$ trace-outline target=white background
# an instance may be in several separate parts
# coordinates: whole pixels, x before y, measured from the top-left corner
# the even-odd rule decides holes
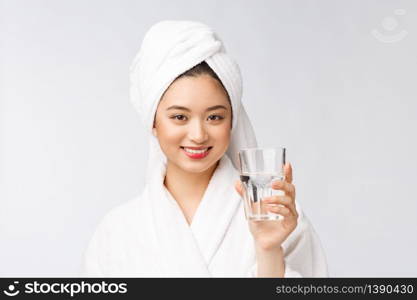
[[[143,174],[147,152],[147,144],[140,120],[128,99],[128,68],[141,43],[144,34],[154,22],[166,19],[187,19],[201,21],[215,29],[225,42],[226,48],[240,65],[244,80],[244,103],[254,125],[260,145],[285,145],[288,149],[288,159],[293,164],[297,198],[319,234],[327,255],[331,276],[417,276],[417,191],[417,144],[416,140],[417,110],[417,1],[213,1],[24,1],[0,0],[0,276],[77,276],[85,248],[97,223],[105,212],[139,194],[143,185]],[[406,36],[393,43],[384,42],[387,38],[399,36],[406,30]],[[374,37],[371,30],[378,30],[382,37]]]

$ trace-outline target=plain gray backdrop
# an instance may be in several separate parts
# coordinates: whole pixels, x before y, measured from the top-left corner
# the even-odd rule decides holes
[[[79,1],[24,1],[0,0],[0,276],[78,276],[83,253],[97,223],[107,211],[139,194],[142,188],[147,151],[147,141],[139,118],[129,100],[128,70],[147,30],[156,22],[167,19],[184,19],[201,21],[215,29],[242,70],[244,83],[243,100],[262,146],[287,146],[289,160],[293,166],[297,198],[319,235],[327,255],[330,275],[335,277],[356,276],[417,276],[417,191],[417,144],[416,137],[417,115],[417,1],[259,1]]]

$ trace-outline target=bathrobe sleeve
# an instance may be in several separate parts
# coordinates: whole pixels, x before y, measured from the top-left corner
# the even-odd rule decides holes
[[[328,270],[326,258],[318,236],[309,220],[296,202],[297,211],[299,215],[297,227],[287,238],[282,245],[284,252],[285,270],[284,277],[328,277]],[[250,271],[249,277],[257,277],[257,264],[255,264]]]
[[[81,268],[81,277],[106,277],[103,269],[106,254],[105,253],[107,236],[106,223],[105,217],[99,224],[96,228],[94,232],[84,253],[83,260],[83,264]]]

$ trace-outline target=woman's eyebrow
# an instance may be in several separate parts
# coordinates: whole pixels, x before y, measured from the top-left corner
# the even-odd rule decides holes
[[[175,105],[169,107],[165,110],[170,110],[175,109],[184,110],[190,112],[191,110],[189,108],[181,106]],[[225,106],[221,105],[215,105],[217,106],[213,106],[206,109],[206,111],[210,111],[218,109],[223,109],[227,110],[227,108]]]

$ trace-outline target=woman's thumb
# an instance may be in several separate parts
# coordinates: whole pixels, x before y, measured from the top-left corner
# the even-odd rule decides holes
[[[243,196],[243,189],[242,184],[240,180],[236,180],[235,184],[235,188],[237,192],[238,192],[241,197]]]

